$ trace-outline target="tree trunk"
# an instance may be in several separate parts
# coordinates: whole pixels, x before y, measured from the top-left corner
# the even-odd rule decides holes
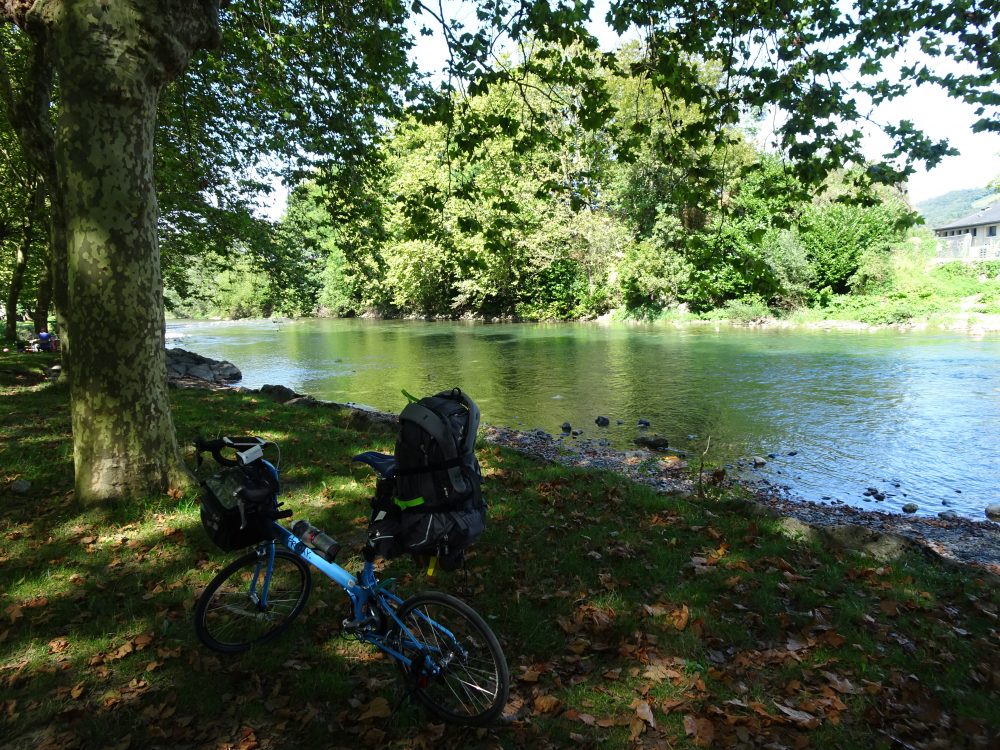
[[[51,303],[53,283],[52,285],[51,253],[49,260],[46,264],[42,277],[39,281],[37,290],[35,308],[32,316],[34,329],[36,333],[48,330],[48,320]],[[64,342],[60,341],[61,346]]]
[[[7,315],[6,320],[6,339],[12,341],[16,340],[17,308],[19,303],[30,252],[34,239],[35,221],[44,203],[45,190],[43,185],[40,181],[36,181],[25,207],[25,215],[22,231],[21,241],[16,251],[11,283],[8,292],[6,304]]]
[[[54,135],[51,120],[53,81],[53,67],[45,28],[37,24],[26,38],[30,40],[30,63],[17,88],[20,96],[15,97],[14,86],[2,50],[0,50],[0,77],[8,120],[15,130],[24,156],[41,176],[49,198],[49,260],[39,288],[33,318],[35,333],[47,330],[49,309],[55,296],[57,316],[66,303],[66,241],[65,220],[55,159]],[[61,344],[64,378],[68,379],[71,373],[68,340],[63,330]],[[20,14],[12,19],[22,27],[28,26],[24,14],[31,3],[24,3]]]
[[[218,0],[37,0],[27,22],[43,27],[60,83],[60,112],[55,145],[59,190],[66,230],[65,303],[59,301],[58,259],[54,257],[58,308],[64,335],[73,343],[70,385],[77,499],[89,502],[157,494],[191,481],[178,449],[169,408],[164,345],[164,317],[157,234],[157,207],[153,178],[154,138],[157,100],[161,86],[182,71],[193,50],[217,38]]]

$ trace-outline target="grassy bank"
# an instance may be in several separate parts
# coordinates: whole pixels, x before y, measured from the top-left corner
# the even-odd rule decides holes
[[[995,582],[943,567],[915,554],[885,563],[788,540],[772,519],[751,516],[741,498],[727,494],[703,498],[664,497],[612,475],[564,469],[484,445],[480,450],[492,525],[470,556],[467,572],[449,574],[432,585],[463,596],[488,618],[504,645],[514,679],[508,724],[481,732],[435,726],[406,702],[390,716],[401,697],[393,665],[338,635],[345,609],[341,592],[319,580],[304,617],[280,640],[242,658],[221,658],[199,646],[189,620],[198,591],[230,557],[214,551],[200,528],[195,497],[163,495],[107,508],[82,508],[73,502],[66,391],[43,381],[40,358],[6,356],[0,368],[0,746],[43,748],[234,748],[353,747],[777,747],[800,748],[994,747],[1000,727],[1000,601]],[[348,558],[364,538],[368,485],[363,471],[353,478],[349,458],[361,449],[390,449],[394,435],[348,411],[287,407],[233,392],[174,391],[175,418],[180,439],[223,433],[259,433],[281,444],[286,504],[342,540]],[[387,566],[407,593],[431,587],[408,560]]]
[[[758,295],[728,301],[722,307],[696,315],[684,309],[621,311],[615,315],[623,319],[659,320],[678,323],[711,321],[744,324],[776,323],[786,325],[814,326],[826,322],[864,326],[912,326],[977,331],[1000,331],[1000,261],[935,263],[933,239],[924,238],[900,248],[880,266],[869,270],[868,281],[851,294],[834,294],[828,290],[811,295],[797,305],[776,307]]]

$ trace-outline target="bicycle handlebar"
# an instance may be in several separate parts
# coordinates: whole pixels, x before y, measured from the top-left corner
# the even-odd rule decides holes
[[[199,436],[195,438],[194,444],[198,466],[202,463],[202,453],[209,452],[217,463],[224,466],[230,466],[245,465],[262,456],[264,447],[276,445],[259,437],[252,437],[234,438],[226,436],[212,440],[207,440]],[[236,459],[228,458],[222,455],[222,450],[227,448],[232,449],[236,454]]]

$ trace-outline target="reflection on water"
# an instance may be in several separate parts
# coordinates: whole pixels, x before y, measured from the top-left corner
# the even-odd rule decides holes
[[[247,388],[276,382],[323,399],[359,403],[394,412],[403,407],[402,389],[421,395],[458,385],[479,403],[485,422],[557,432],[566,420],[589,436],[628,448],[637,433],[637,420],[644,417],[679,450],[700,454],[711,437],[710,461],[731,464],[757,455],[769,458],[763,474],[806,498],[837,500],[864,507],[896,510],[913,501],[926,516],[948,509],[979,519],[986,504],[1000,501],[998,443],[1000,433],[1000,338],[972,338],[956,334],[823,332],[575,324],[480,324],[345,320],[310,320],[279,322],[195,323],[171,322],[168,332],[184,336],[172,344],[240,366]],[[862,493],[871,486],[886,494],[885,502],[866,504]],[[599,414],[612,419],[608,429],[593,424]]]

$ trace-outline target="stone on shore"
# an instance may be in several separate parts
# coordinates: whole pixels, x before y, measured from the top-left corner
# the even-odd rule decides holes
[[[242,379],[242,372],[230,362],[214,360],[195,353],[178,348],[166,349],[166,359],[168,379],[172,380],[195,379],[217,384],[226,384]]]
[[[902,506],[902,511],[905,513],[913,513],[917,512],[918,508],[918,504],[910,502]]]
[[[595,419],[595,423],[599,426],[604,427],[609,426],[610,422],[609,418],[605,416],[599,416]]]
[[[986,516],[992,520],[1000,520],[1000,503],[991,503],[986,507],[985,512]]]
[[[655,434],[653,435],[639,435],[634,440],[635,444],[654,450],[666,450],[668,447],[668,440],[660,435]]]
[[[283,385],[277,385],[265,384],[258,390],[261,394],[279,403],[283,404],[302,397],[302,395]]]

